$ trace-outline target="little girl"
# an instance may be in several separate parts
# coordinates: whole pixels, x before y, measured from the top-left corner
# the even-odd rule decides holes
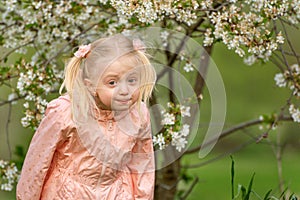
[[[155,72],[144,52],[142,44],[139,40],[132,40],[120,34],[107,38],[98,40],[88,45],[81,46],[67,65],[65,72],[65,79],[62,86],[66,88],[67,94],[59,97],[48,104],[45,116],[33,137],[24,163],[20,179],[17,186],[17,200],[37,200],[41,199],[48,200],[57,199],[84,200],[88,199],[109,200],[153,199],[154,185],[154,155],[151,136],[150,116],[145,104],[150,97],[156,78]]]

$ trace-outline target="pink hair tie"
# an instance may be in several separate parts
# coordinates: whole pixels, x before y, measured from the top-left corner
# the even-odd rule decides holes
[[[91,44],[87,44],[89,45],[83,45],[79,46],[79,48],[74,54],[75,57],[80,58],[86,58],[87,54],[90,52],[91,48]]]
[[[139,39],[133,39],[132,43],[133,45],[134,50],[144,52],[146,51],[146,48],[143,42]]]

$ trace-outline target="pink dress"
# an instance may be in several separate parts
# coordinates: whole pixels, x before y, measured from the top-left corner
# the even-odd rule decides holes
[[[86,200],[91,199],[108,200],[121,199],[119,200],[153,199],[154,185],[154,156],[151,135],[150,117],[146,107],[142,102],[141,109],[147,113],[140,116],[136,105],[130,110],[129,115],[133,122],[142,117],[145,117],[143,128],[140,128],[137,135],[131,135],[126,133],[116,125],[116,121],[108,111],[101,111],[98,121],[104,133],[104,138],[98,138],[97,134],[91,135],[79,132],[71,117],[71,104],[68,96],[61,96],[48,104],[45,116],[33,137],[24,163],[20,179],[17,186],[17,200],[51,200],[55,199],[60,200],[64,199],[77,200]],[[111,147],[104,147],[103,140],[111,142]],[[103,154],[107,159],[103,161]]]

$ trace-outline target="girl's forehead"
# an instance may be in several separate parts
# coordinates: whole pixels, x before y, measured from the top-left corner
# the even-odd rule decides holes
[[[113,63],[106,67],[106,69],[105,69],[102,77],[105,77],[111,75],[121,76],[125,74],[132,73],[140,71],[141,65],[140,67],[136,59],[129,58],[127,57],[123,57],[125,58],[121,58],[113,62]]]

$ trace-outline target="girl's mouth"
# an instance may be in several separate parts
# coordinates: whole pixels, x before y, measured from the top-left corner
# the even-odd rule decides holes
[[[131,99],[117,99],[116,101],[121,104],[127,104],[131,102]]]

